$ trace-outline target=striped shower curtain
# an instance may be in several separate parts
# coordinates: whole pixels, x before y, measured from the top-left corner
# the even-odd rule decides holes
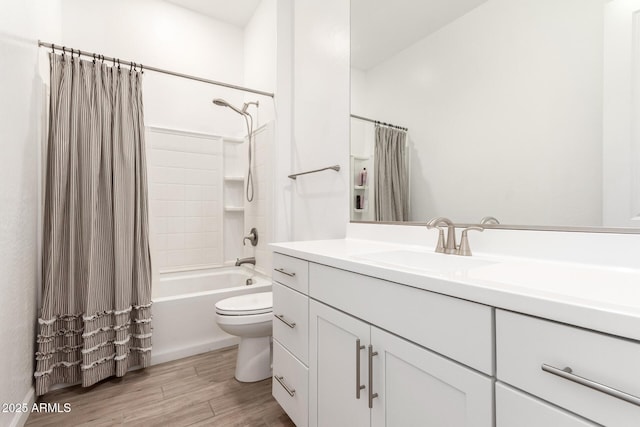
[[[46,393],[52,384],[81,382],[83,386],[89,386],[109,376],[123,376],[131,366],[147,366],[150,361],[151,339],[151,271],[149,247],[147,190],[141,76],[139,72],[123,69],[52,53],[50,57],[51,72],[49,132],[46,167],[43,249],[43,282],[42,303],[38,326],[35,379],[37,396]]]

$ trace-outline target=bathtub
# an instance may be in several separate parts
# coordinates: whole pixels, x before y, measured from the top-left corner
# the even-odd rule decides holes
[[[237,344],[240,339],[223,332],[215,323],[215,304],[222,299],[244,294],[271,291],[271,279],[246,267],[221,267],[194,271],[165,273],[161,274],[159,280],[153,284],[152,295],[153,331],[151,364],[157,364]],[[253,279],[253,284],[245,285],[248,278]]]

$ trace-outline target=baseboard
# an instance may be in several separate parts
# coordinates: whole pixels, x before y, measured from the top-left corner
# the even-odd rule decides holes
[[[185,348],[181,348],[169,350],[159,353],[152,351],[151,360],[151,365],[155,365],[183,358],[216,350],[238,344],[240,340],[238,337],[229,337],[196,345]]]
[[[24,426],[31,412],[30,411],[35,401],[35,387],[31,386],[24,397],[22,402],[28,404],[29,411],[25,412],[21,412],[15,413],[13,418],[9,424],[9,427],[20,427]]]

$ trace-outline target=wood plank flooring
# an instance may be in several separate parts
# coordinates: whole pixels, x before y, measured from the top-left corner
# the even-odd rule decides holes
[[[130,372],[125,377],[107,379],[89,388],[78,386],[53,391],[41,397],[37,402],[71,404],[71,411],[67,413],[31,413],[26,425],[31,427],[86,426],[98,427],[109,426],[154,426],[287,427],[295,426],[271,395],[271,379],[255,383],[239,383],[234,377],[237,347],[231,347]]]

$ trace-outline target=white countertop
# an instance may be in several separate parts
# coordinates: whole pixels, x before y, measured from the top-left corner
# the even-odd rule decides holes
[[[354,239],[339,239],[293,242],[272,244],[273,251],[317,263],[488,305],[633,339],[640,340],[640,270],[628,268],[611,268],[574,263],[554,262],[476,253],[472,257],[438,254],[422,246],[408,245]]]

